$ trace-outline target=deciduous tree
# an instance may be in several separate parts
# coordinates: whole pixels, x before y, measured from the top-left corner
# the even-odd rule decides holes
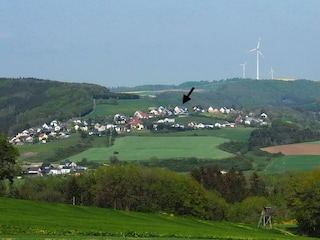
[[[250,185],[249,190],[249,194],[252,196],[267,196],[266,187],[265,189],[265,184],[260,178],[259,176],[255,171],[251,176],[249,180]]]
[[[7,139],[5,135],[1,134],[0,135],[0,180],[9,179],[11,183],[12,182],[15,175],[15,170],[16,160],[19,155],[18,149],[11,144]]]
[[[320,170],[317,169],[306,175],[302,182],[297,189],[297,196],[294,203],[295,210],[299,228],[306,234],[310,235],[308,236],[320,237]]]

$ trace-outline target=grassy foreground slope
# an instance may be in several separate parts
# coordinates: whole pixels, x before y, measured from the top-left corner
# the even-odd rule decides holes
[[[270,230],[258,228],[254,226],[231,223],[206,221],[188,217],[178,217],[167,214],[155,214],[139,213],[106,209],[41,202],[21,200],[5,198],[0,198],[0,237],[10,237],[10,239],[40,239],[41,235],[44,239],[48,239],[48,236],[54,236],[60,239],[89,239],[105,239],[106,235],[110,239],[114,239],[118,237],[140,237],[158,239],[188,238],[205,239],[289,239],[293,237],[275,229]],[[309,239],[311,238],[295,237],[295,239]]]

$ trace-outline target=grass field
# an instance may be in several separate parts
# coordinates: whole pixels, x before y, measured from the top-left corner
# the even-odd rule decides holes
[[[226,141],[232,140],[244,142],[248,139],[252,130],[251,128],[226,128],[218,130],[200,130],[176,132],[172,132],[160,134],[153,134],[148,131],[142,132],[138,132],[125,133],[126,137],[141,136],[150,137],[147,144],[143,144],[139,146],[140,153],[143,151],[148,151],[148,149],[142,151],[141,147],[153,143],[158,144],[156,138],[167,137],[166,142],[171,144],[170,147],[171,149],[176,142],[171,140],[177,137],[189,137],[188,139],[184,139],[184,143],[188,146],[196,139],[196,148],[189,147],[184,151],[181,157],[188,156],[198,152],[198,149],[203,149],[207,144],[206,140],[202,145],[195,137],[213,137],[221,138],[217,144],[223,139]],[[25,161],[29,162],[41,162],[48,157],[55,155],[55,152],[63,147],[73,146],[77,144],[80,138],[79,134],[72,133],[68,139],[59,139],[43,144],[26,144],[18,147],[20,154],[18,161],[23,162]],[[94,155],[101,154],[103,155],[98,159],[104,160],[109,159],[111,153],[111,156],[114,151],[122,152],[121,156],[131,147],[125,144],[124,149],[119,150],[118,148],[116,151],[118,141],[122,141],[121,137],[116,139],[116,144],[113,148],[107,149],[98,149],[98,153],[95,153],[96,149],[89,150],[89,152],[93,152]],[[92,140],[92,144],[93,148],[106,148],[106,137],[94,137]],[[149,157],[163,154],[164,151],[159,148],[155,153],[150,153]],[[206,147],[203,152],[198,157],[205,156],[204,153],[208,154]],[[151,148],[155,149],[160,145],[156,145]],[[209,156],[211,159],[212,155],[210,152]],[[109,154],[106,157],[102,154]],[[216,144],[214,139],[212,144]],[[212,146],[211,141],[208,145]],[[58,162],[63,159],[57,159]],[[176,158],[176,155],[171,156]],[[198,147],[199,143],[201,147]],[[81,157],[80,162],[82,159],[82,155]],[[221,150],[219,154],[220,156]]]
[[[278,158],[275,159],[270,162],[264,171],[264,172],[268,174],[279,173],[284,172],[289,170],[308,171],[312,170],[316,167],[320,167],[320,156],[312,155],[291,155],[289,156],[285,156]]]
[[[63,146],[64,147],[72,146],[76,144],[78,142],[79,138],[79,134],[71,134],[69,138],[61,139],[57,139],[51,142],[44,144],[39,143],[35,144],[25,144],[21,146],[18,146],[19,151],[20,155],[18,160],[21,161],[36,162],[40,162],[47,157],[56,155],[55,154],[55,150],[56,151]]]
[[[160,137],[142,136],[127,136],[125,137],[117,138],[114,145],[108,148],[92,148],[67,159],[78,162],[85,158],[91,161],[106,161],[112,156],[117,156],[118,159],[122,161],[147,160],[154,157],[159,159],[178,158],[187,158],[194,157],[202,159],[220,159],[234,156],[231,154],[220,150],[216,147],[224,142],[228,141],[228,139],[215,137],[191,136],[171,137],[164,136]]]
[[[114,105],[110,104],[97,104],[95,110],[90,114],[85,117],[88,118],[94,118],[102,116],[105,117],[112,117],[116,114],[123,114],[127,116],[133,116],[134,112],[138,110],[142,111],[147,112],[149,107],[158,107],[162,104],[155,99],[149,98],[142,98],[144,99],[117,100],[118,104]]]
[[[162,239],[166,240],[187,238],[198,239],[266,239],[291,239],[293,236],[287,235],[276,229],[260,229],[255,226],[223,222],[218,222],[206,221],[188,217],[181,217],[160,213],[140,213],[97,208],[91,207],[78,206],[32,201],[21,200],[5,198],[0,198],[0,239],[22,240],[53,239],[111,239],[130,239],[134,238],[153,239],[153,240]],[[309,239],[303,237],[295,236],[296,240]]]
[[[170,132],[153,134],[148,131],[137,131],[129,133],[124,134],[124,135],[129,136],[152,136],[154,137],[163,136],[206,136],[224,138],[228,140],[232,140],[242,142],[247,142],[249,138],[251,133],[254,129],[255,128],[223,128],[221,129],[212,129],[190,130],[186,131]]]

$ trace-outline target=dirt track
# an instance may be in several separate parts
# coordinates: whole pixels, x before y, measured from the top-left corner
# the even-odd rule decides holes
[[[320,144],[290,144],[288,145],[275,146],[273,147],[262,148],[263,151],[266,151],[272,153],[278,153],[280,152],[284,154],[285,155],[320,155]]]

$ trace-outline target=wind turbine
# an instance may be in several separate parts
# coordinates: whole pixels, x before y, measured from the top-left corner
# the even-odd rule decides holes
[[[245,67],[247,63],[245,62],[244,64],[240,64],[242,67],[242,78],[245,78]]]
[[[248,53],[253,52],[255,51],[257,56],[256,64],[257,66],[257,73],[256,78],[258,81],[260,77],[259,74],[259,55],[263,56],[263,55],[260,50],[260,45],[261,39],[259,39],[257,45],[257,47],[248,51]]]
[[[270,72],[272,81],[274,79],[273,76],[274,72],[275,73],[272,67],[271,66],[271,71]]]

